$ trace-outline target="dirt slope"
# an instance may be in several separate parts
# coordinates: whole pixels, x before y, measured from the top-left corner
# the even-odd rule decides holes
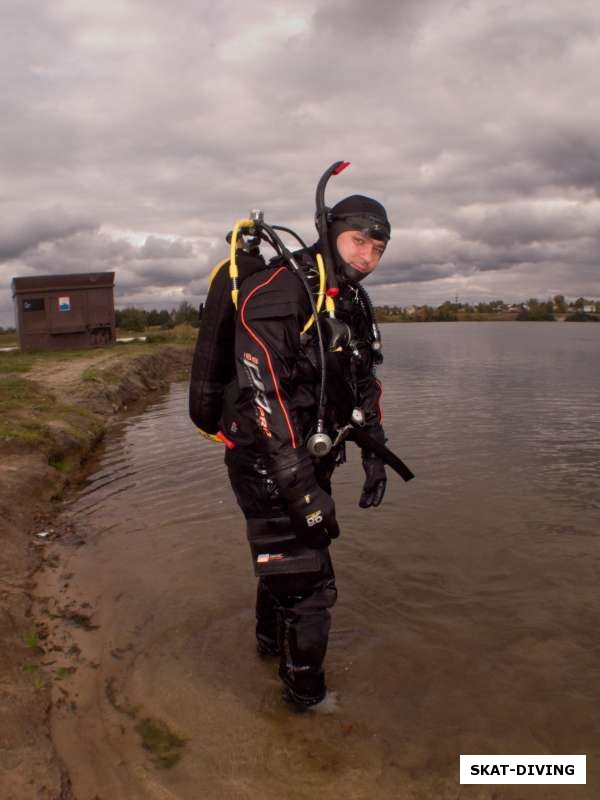
[[[56,755],[48,731],[49,692],[38,666],[44,659],[43,634],[31,616],[31,595],[36,583],[36,573],[41,561],[40,534],[50,525],[56,503],[69,483],[77,480],[78,470],[120,412],[134,404],[145,403],[172,380],[184,377],[191,363],[191,348],[157,347],[142,354],[135,350],[105,349],[57,363],[40,361],[29,372],[4,382],[5,394],[16,385],[25,395],[15,414],[16,430],[42,432],[38,439],[26,440],[20,435],[0,437],[0,720],[0,796],[5,800],[68,800],[73,797],[68,775]],[[28,403],[27,389],[38,402]]]

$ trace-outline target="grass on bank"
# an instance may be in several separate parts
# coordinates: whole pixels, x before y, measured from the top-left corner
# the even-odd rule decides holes
[[[64,444],[66,440],[87,441],[99,435],[99,423],[95,416],[80,405],[59,402],[52,393],[52,367],[82,360],[81,379],[83,384],[113,385],[119,383],[127,369],[127,361],[140,355],[152,354],[166,345],[191,347],[195,342],[198,330],[185,323],[171,330],[151,329],[144,331],[150,341],[74,350],[26,352],[17,350],[0,354],[0,444],[42,448],[48,456],[49,463],[58,470],[68,471],[69,463],[63,459],[63,447],[57,447],[57,442]],[[37,383],[35,370],[31,380],[28,373],[41,367],[46,387]],[[140,336],[139,332],[117,331],[119,336],[135,335]],[[90,360],[98,358],[98,364],[89,364]]]
[[[18,350],[0,353],[0,376],[26,373],[38,365],[69,362],[81,359],[87,359],[95,354],[100,358],[109,353],[117,358],[125,358],[135,355],[155,352],[157,345],[194,346],[198,331],[190,325],[182,324],[171,330],[162,330],[158,328],[148,328],[143,332],[117,330],[117,337],[126,338],[146,336],[147,342],[134,341],[126,343],[110,345],[96,348],[74,349],[54,351],[42,351],[22,352]],[[94,369],[91,367],[83,372],[83,381],[95,381],[98,376],[94,373]]]
[[[16,332],[12,332],[0,331],[0,347],[8,347],[13,346],[17,344],[17,337]]]
[[[53,427],[57,425],[68,430],[69,437],[82,442],[90,436],[98,433],[98,423],[91,412],[80,406],[58,402],[52,394],[38,384],[17,375],[0,375],[0,442],[19,443],[36,447],[40,446],[47,452],[50,463],[62,469],[67,468],[61,458],[54,452],[56,437]]]
[[[199,329],[187,323],[176,325],[173,329],[164,329],[160,327],[147,327],[142,335],[146,336],[149,343],[153,344],[164,343],[176,345],[191,345],[195,344]],[[118,335],[127,335],[118,333]]]
[[[116,338],[127,338],[149,336],[155,341],[165,342],[186,343],[194,342],[197,334],[197,329],[190,324],[186,323],[182,323],[171,328],[164,328],[161,326],[150,326],[141,331],[117,328],[115,332]],[[0,347],[6,347],[17,346],[18,342],[16,332],[0,332]]]
[[[28,372],[38,363],[56,363],[58,364],[83,358],[89,355],[90,350],[39,351],[29,352],[22,352],[19,350],[8,352],[0,354],[0,375],[7,374],[23,373]]]
[[[159,327],[146,328],[143,332],[138,331],[116,330],[116,338],[133,338],[146,337],[146,342],[133,341],[95,348],[75,349],[52,351],[42,351],[22,352],[18,350],[7,352],[0,352],[0,375],[24,373],[28,372],[35,366],[39,364],[63,363],[69,361],[86,358],[95,353],[102,354],[109,352],[118,357],[155,351],[155,345],[194,346],[197,335],[197,329],[188,324],[181,324],[170,330],[164,330]],[[8,334],[0,334],[0,346],[10,346],[2,341],[2,337]],[[17,344],[15,338],[11,344]],[[88,376],[87,380],[94,380]]]
[[[7,375],[0,378],[0,442],[16,440],[25,444],[49,446],[51,441],[50,431],[45,420],[49,410],[55,403],[53,396],[34,383],[18,376]]]

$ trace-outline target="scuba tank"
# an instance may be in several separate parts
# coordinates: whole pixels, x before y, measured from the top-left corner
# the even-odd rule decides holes
[[[189,402],[189,416],[202,434],[222,440],[218,435],[225,388],[235,375],[234,345],[236,308],[231,298],[230,281],[227,267],[230,261],[224,260],[214,268],[209,279],[209,290],[202,312],[201,322],[193,359],[190,383]],[[242,280],[267,267],[261,255],[242,253],[237,256],[238,269]]]

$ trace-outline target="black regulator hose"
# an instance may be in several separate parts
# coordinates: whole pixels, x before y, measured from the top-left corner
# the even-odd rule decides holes
[[[276,230],[283,231],[289,234],[297,240],[303,249],[307,249],[307,245],[305,243],[297,233],[291,229],[283,226],[277,225],[271,225],[272,230]]]
[[[325,407],[326,363],[324,342],[318,314],[311,287],[301,267],[297,262],[293,255],[286,247],[276,232],[275,226],[271,226],[262,221],[260,225],[266,232],[276,245],[281,256],[289,265],[294,273],[301,281],[307,293],[315,321],[315,325],[318,336],[318,340],[319,356],[321,364],[321,380],[318,411],[317,432],[321,433],[324,427]]]
[[[245,226],[271,245],[287,263],[301,281],[309,299],[317,331],[319,355],[321,366],[321,378],[316,432],[308,439],[307,448],[311,454],[320,457],[330,452],[332,445],[331,439],[325,432],[325,393],[327,372],[324,341],[318,312],[310,285],[301,267],[275,231],[282,230],[291,235],[298,240],[302,247],[306,248],[305,242],[292,230],[282,226],[272,226],[265,223],[261,212],[257,212],[256,218],[251,211],[252,223]],[[316,208],[315,221],[321,245],[327,279],[326,295],[331,302],[330,315],[334,316],[333,299],[340,293],[335,270],[335,264],[328,236],[329,210],[325,204],[325,188],[330,178],[344,170],[351,163],[347,161],[336,161],[322,175],[316,188]],[[237,290],[237,285],[233,286],[232,297]],[[232,275],[232,281],[236,281],[236,275]]]
[[[367,292],[359,283],[357,287],[360,299],[363,304],[363,307],[369,319],[373,340],[371,346],[371,348],[375,354],[379,354],[379,362],[382,358],[381,353],[381,335],[371,300]]]

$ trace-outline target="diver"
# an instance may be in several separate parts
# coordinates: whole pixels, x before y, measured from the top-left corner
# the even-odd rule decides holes
[[[279,658],[279,674],[284,684],[284,699],[302,708],[319,704],[326,696],[324,664],[330,626],[330,610],[336,602],[337,592],[329,545],[340,533],[330,487],[333,470],[345,461],[345,441],[360,429],[365,480],[359,500],[360,508],[377,507],[382,501],[386,487],[386,470],[381,454],[364,446],[385,444],[380,404],[382,389],[375,368],[382,361],[380,336],[369,298],[360,283],[377,268],[392,233],[384,206],[372,198],[355,194],[322,211],[318,241],[293,253],[294,272],[281,254],[266,263],[254,242],[238,255],[241,279],[235,283],[237,309],[228,318],[218,316],[218,304],[226,301],[213,282],[208,295],[193,363],[190,390],[190,414],[197,426],[206,428],[204,410],[211,405],[216,437],[226,444],[225,461],[237,501],[247,521],[247,534],[258,584],[256,603],[256,639],[259,656]],[[328,259],[327,286],[323,286],[323,253]],[[218,342],[220,350],[210,349],[210,341]]]

